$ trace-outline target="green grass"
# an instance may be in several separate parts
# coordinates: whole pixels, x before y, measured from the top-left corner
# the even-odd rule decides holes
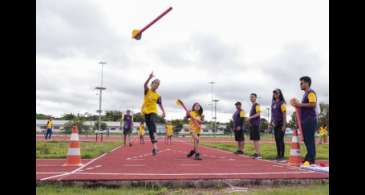
[[[246,193],[244,194],[251,195],[310,195],[328,195],[329,193],[329,185],[327,184],[316,184],[318,185],[301,186],[281,187],[269,188],[253,190]],[[243,193],[231,193],[237,195]]]
[[[264,159],[267,159],[272,160],[276,158],[276,145],[274,144],[260,144],[261,154]],[[237,144],[235,143],[202,143],[202,145],[215,148],[233,152],[237,150]],[[329,158],[329,145],[316,145],[316,159],[319,160],[328,160]],[[244,148],[244,152],[248,155],[254,154],[255,152],[253,144],[246,141]],[[285,148],[285,157],[288,158],[290,153],[290,149],[291,145],[286,143]],[[304,144],[301,144],[300,148],[301,150],[301,155],[304,157],[306,153],[306,149]]]
[[[143,187],[111,188],[99,187],[89,188],[77,187],[65,186],[53,184],[48,184],[37,186],[36,191],[38,195],[96,195],[119,195],[121,194],[132,195],[197,195],[235,194],[236,195],[240,194],[255,195],[306,195],[310,194],[321,195],[325,195],[329,194],[329,184],[320,184],[297,186],[273,187],[258,187],[248,188],[248,192],[238,192],[230,193],[230,188],[203,188],[205,189],[197,188],[170,189],[163,187]]]
[[[167,188],[145,188],[141,187],[117,188],[95,187],[91,188],[75,187],[66,186],[51,184],[47,184],[49,185],[45,185],[37,186],[36,190],[36,194],[39,195],[119,195],[123,194],[130,195],[135,195],[139,194],[144,195],[158,195],[163,194],[167,192]]]
[[[36,144],[36,158],[39,159],[51,159],[66,158],[68,150],[68,142],[51,141],[47,142],[41,141],[37,141]],[[97,144],[93,142],[80,142],[81,158],[94,158],[106,152],[110,151],[120,145],[121,145],[121,142],[105,142],[101,144]]]

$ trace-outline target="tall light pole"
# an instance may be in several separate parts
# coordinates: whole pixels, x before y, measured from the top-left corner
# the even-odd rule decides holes
[[[217,131],[216,126],[217,119],[216,112],[217,102],[220,100],[216,99],[213,99],[214,105],[214,132],[216,132]]]
[[[213,114],[214,110],[213,112],[214,108],[213,99],[214,99],[213,94],[213,86],[215,83],[216,82],[212,81],[208,83],[211,84],[211,103],[208,105],[211,105],[211,115],[212,120],[214,120],[214,116]]]
[[[98,126],[98,130],[101,131],[101,121],[102,105],[102,91],[107,89],[104,87],[103,86],[103,66],[107,63],[103,61],[101,61],[98,63],[102,65],[101,78],[101,82],[100,86],[96,87],[95,89],[99,90],[99,110],[98,108],[97,113],[99,113]],[[107,134],[109,137],[109,131],[108,129]]]
[[[265,108],[267,109],[267,115],[268,119],[266,120],[268,120],[268,124],[270,124],[270,107]],[[270,133],[272,133],[272,127],[270,130]],[[268,127],[268,129],[269,129],[269,128]]]

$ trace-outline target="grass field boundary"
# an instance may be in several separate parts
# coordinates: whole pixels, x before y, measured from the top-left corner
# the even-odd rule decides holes
[[[198,179],[166,180],[162,179],[160,180],[103,180],[95,181],[85,180],[81,181],[69,180],[54,181],[50,180],[49,181],[41,182],[37,181],[37,185],[43,185],[52,184],[70,186],[95,187],[157,187],[180,188],[188,188],[192,187],[197,188],[201,188],[232,187],[230,186],[238,187],[271,186],[269,187],[278,186],[303,185],[320,184],[328,184],[330,179]]]
[[[40,179],[40,181],[45,181],[49,179],[60,177],[61,177],[73,174],[80,170],[81,170],[89,165],[95,161],[103,157],[107,154],[123,146],[119,146],[115,148],[112,151],[108,152],[105,153],[91,160],[85,164],[74,170],[70,172],[65,172],[67,173],[52,176]]]

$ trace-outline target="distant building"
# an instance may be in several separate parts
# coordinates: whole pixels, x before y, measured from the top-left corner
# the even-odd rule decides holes
[[[102,123],[106,123],[107,125],[107,131],[108,129],[110,133],[121,133],[122,131],[119,121],[102,121]],[[68,120],[53,120],[54,124],[53,132],[57,133],[62,131],[64,127],[64,124],[68,122]],[[36,130],[37,132],[41,132],[46,129],[47,120],[36,120]],[[83,124],[91,129],[92,129],[92,131],[96,130],[94,126],[96,121],[85,121]],[[162,124],[156,124],[157,128],[157,133],[163,133],[165,132],[164,125]],[[133,129],[132,133],[137,133],[138,128],[140,124],[140,122],[133,122]]]
[[[217,130],[214,134],[213,129],[208,129],[205,124],[201,125],[202,129],[201,134],[204,135],[222,135],[224,134],[224,130],[220,128],[217,125]],[[189,135],[190,133],[189,126],[188,124],[184,124],[182,129],[179,134],[184,135]]]
[[[108,129],[110,133],[122,133],[122,130],[120,126],[120,122],[118,121],[102,121],[102,122],[107,124],[107,129]],[[207,129],[205,125],[202,125],[202,135],[217,134],[224,134],[224,131],[225,125],[217,125],[217,131],[215,134],[212,129]],[[54,127],[53,130],[54,133],[58,133],[62,131],[65,123],[70,122],[67,120],[53,120]],[[36,132],[41,132],[45,130],[46,130],[46,128],[47,120],[36,120]],[[163,124],[156,124],[158,134],[164,134],[165,132],[165,125]],[[182,129],[179,134],[183,135],[187,135],[191,133],[190,132],[188,128],[188,124],[184,124]],[[94,127],[95,121],[85,121],[83,124],[93,130],[92,131],[96,130]],[[137,133],[140,122],[133,122],[133,128],[132,133]],[[145,126],[146,133],[148,133],[148,131],[146,125]]]

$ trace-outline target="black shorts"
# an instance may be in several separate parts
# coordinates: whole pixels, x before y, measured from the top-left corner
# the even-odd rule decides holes
[[[234,130],[235,140],[236,141],[244,141],[244,133],[242,127],[241,130],[237,131],[238,130]]]
[[[123,134],[126,135],[130,135],[132,131],[132,129],[123,129]]]
[[[143,115],[145,116],[145,121],[147,126],[148,132],[149,130],[149,135],[152,143],[157,143],[157,140],[155,136],[156,130],[156,123],[155,125],[157,118],[157,114],[155,113],[149,113],[151,114],[147,114]]]
[[[250,140],[257,141],[261,140],[260,139],[260,137],[259,126],[251,125],[250,128]]]

